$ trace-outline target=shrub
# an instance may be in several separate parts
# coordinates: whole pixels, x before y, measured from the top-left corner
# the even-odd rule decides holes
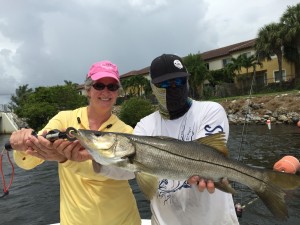
[[[137,97],[133,97],[128,100],[124,101],[121,106],[120,115],[120,119],[124,121],[127,124],[133,127],[140,121],[140,119],[154,112],[154,108],[150,101]]]

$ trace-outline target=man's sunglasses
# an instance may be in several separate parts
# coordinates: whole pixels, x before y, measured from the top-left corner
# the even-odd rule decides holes
[[[102,83],[96,83],[92,85],[94,89],[98,90],[99,91],[106,89],[105,88],[106,86],[108,90],[113,92],[118,90],[120,87],[119,85],[115,83],[111,83],[106,85]]]
[[[162,82],[155,84],[157,87],[162,88],[179,87],[181,87],[185,85],[187,80],[185,77],[178,77],[180,78],[175,78],[170,80],[166,80]]]

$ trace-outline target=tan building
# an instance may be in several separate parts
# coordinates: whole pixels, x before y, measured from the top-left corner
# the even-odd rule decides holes
[[[254,47],[256,39],[250,40],[228,46],[222,48],[216,49],[202,53],[201,54],[202,59],[207,62],[209,70],[216,70],[220,69],[225,68],[226,64],[230,63],[232,58],[236,58],[240,55],[246,54],[248,57],[255,54],[255,50]],[[262,84],[267,85],[271,83],[283,81],[289,81],[295,78],[295,70],[294,65],[288,62],[283,58],[282,67],[282,77],[279,76],[278,62],[276,55],[272,56],[270,61],[266,60],[262,61],[262,67],[258,66],[256,68],[256,83],[262,85]],[[244,79],[238,79],[248,74],[245,68],[241,68],[241,72],[235,72],[237,76],[236,82],[237,86],[239,82],[251,82],[249,77],[245,77]],[[248,72],[249,76],[253,74],[253,68],[249,68]]]
[[[230,63],[232,58],[236,58],[240,55],[246,54],[248,57],[255,54],[255,50],[254,47],[256,38],[250,40],[246,41],[220,48],[201,53],[200,53],[202,58],[207,64],[208,69],[211,71],[220,69],[225,68],[226,64]],[[255,76],[255,83],[261,86],[276,82],[293,80],[295,77],[295,69],[294,65],[288,62],[283,58],[282,67],[282,77],[280,77],[278,66],[278,63],[276,55],[272,56],[270,61],[265,60],[261,62],[263,67],[258,66],[256,67]],[[239,88],[243,86],[248,86],[251,84],[253,72],[253,68],[248,68],[248,75],[245,68],[241,68],[241,71],[235,71],[236,75],[235,82],[236,87]],[[143,76],[149,79],[149,67],[145,67],[145,68],[138,70],[131,71],[125,74],[121,75],[121,81],[132,76]]]
[[[141,76],[145,76],[148,80],[149,78],[149,74],[150,66],[146,67],[142,69],[138,70],[134,70],[124,74],[120,76],[121,80],[125,79],[132,76],[137,76],[137,75]]]
[[[120,76],[121,83],[124,84],[124,81],[128,78],[136,76],[142,76],[146,78],[148,80],[150,80],[150,77],[149,72],[150,68],[149,66],[139,70],[134,70]],[[128,89],[123,91],[125,92],[123,93],[137,96],[142,94],[143,96],[144,92],[144,91],[142,87],[132,87],[134,86],[127,88]],[[125,87],[122,88],[125,89]]]

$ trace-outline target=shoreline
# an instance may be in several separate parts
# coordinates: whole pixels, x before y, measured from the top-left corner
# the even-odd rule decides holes
[[[297,93],[286,93],[274,95],[269,95],[256,97],[240,98],[237,99],[220,101],[219,103],[223,106],[227,114],[228,119],[230,124],[244,124],[245,122],[248,124],[266,124],[268,119],[273,124],[281,124],[296,125],[299,120],[300,116],[300,92]]]

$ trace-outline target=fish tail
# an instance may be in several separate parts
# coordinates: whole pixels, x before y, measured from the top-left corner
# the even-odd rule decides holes
[[[300,187],[300,176],[280,172],[270,171],[265,171],[264,174],[265,175],[263,180],[265,188],[258,188],[258,190],[255,190],[256,193],[276,218],[282,220],[286,220],[288,217],[288,212],[287,207],[285,201],[285,194],[284,190],[292,190]]]

